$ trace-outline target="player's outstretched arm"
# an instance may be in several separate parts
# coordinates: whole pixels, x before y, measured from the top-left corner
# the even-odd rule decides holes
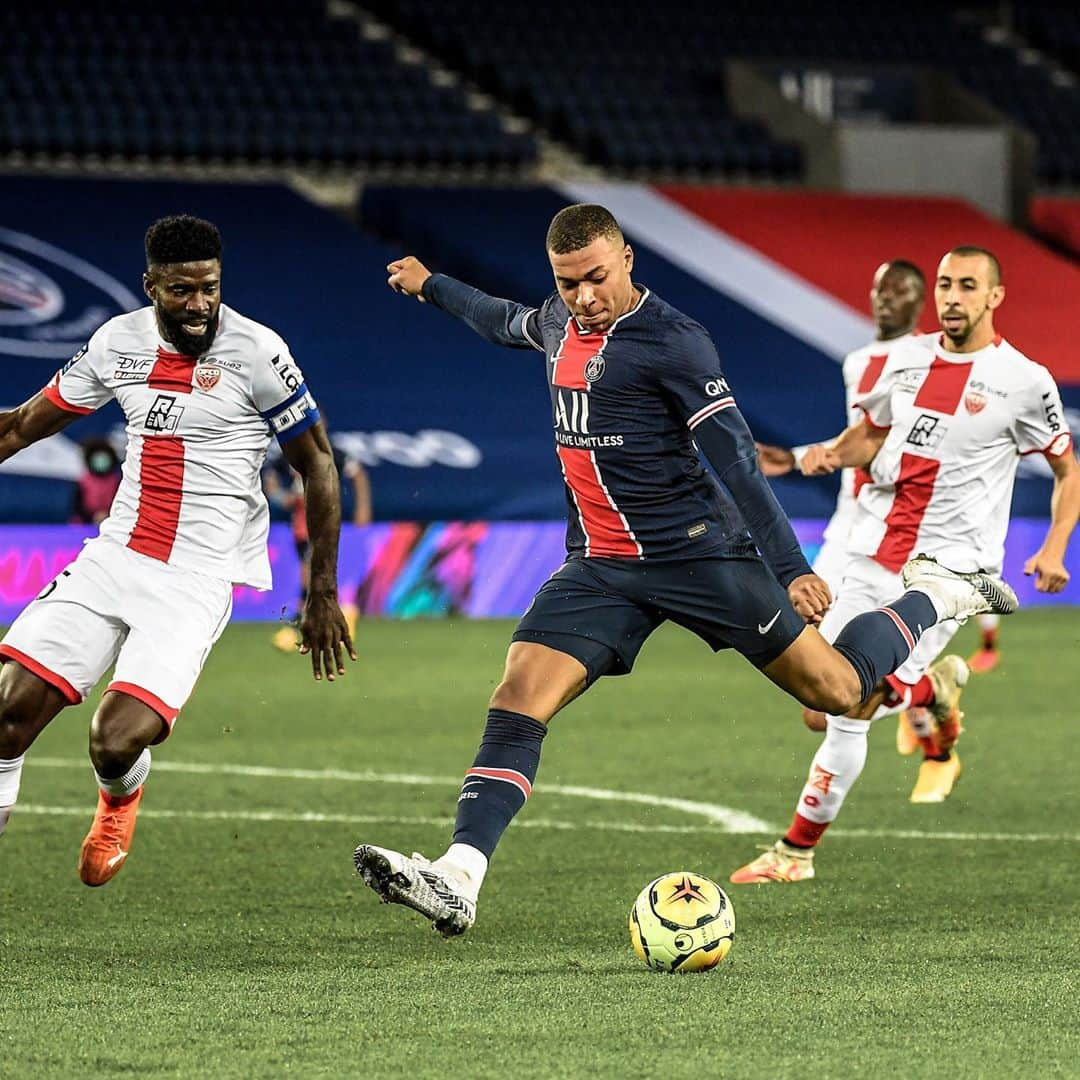
[[[1047,457],[1055,477],[1051,503],[1051,522],[1043,546],[1025,563],[1024,574],[1035,576],[1036,591],[1050,593],[1062,592],[1071,576],[1063,564],[1069,540],[1080,516],[1080,466],[1070,445],[1065,453],[1057,457]]]
[[[309,590],[300,625],[302,638],[301,653],[311,655],[314,678],[320,681],[324,672],[329,682],[345,672],[343,649],[353,661],[357,659],[346,620],[338,604],[337,563],[341,508],[337,471],[331,446],[324,425],[319,421],[282,445],[282,453],[303,480],[307,521],[312,553]]]
[[[487,341],[515,348],[543,350],[534,310],[518,303],[494,297],[444,274],[434,274],[413,255],[388,263],[388,285],[396,292],[428,302],[461,320]]]
[[[806,476],[826,475],[839,469],[848,467],[865,468],[871,463],[888,436],[889,428],[876,426],[867,419],[848,428],[829,444],[813,444],[806,448],[799,462],[799,470]]]
[[[31,444],[57,433],[79,418],[83,414],[59,408],[42,393],[39,393],[11,411],[0,413],[0,463]]]
[[[764,475],[768,477],[777,477],[787,475],[797,468],[797,460],[794,450],[768,444],[755,443],[760,467]]]

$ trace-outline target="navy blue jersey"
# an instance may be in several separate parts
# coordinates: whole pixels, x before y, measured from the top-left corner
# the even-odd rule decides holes
[[[458,317],[491,342],[544,352],[551,398],[556,449],[566,487],[568,506],[567,548],[570,555],[640,559],[671,559],[721,553],[747,554],[755,541],[782,585],[809,570],[788,523],[759,471],[753,439],[737,408],[709,333],[699,324],[643,287],[639,303],[604,332],[583,331],[556,292],[537,309],[495,298],[438,273],[424,282],[423,297]],[[703,467],[696,439],[728,491]]]
[[[702,464],[691,433],[701,421],[735,404],[715,349],[704,328],[644,288],[640,302],[604,333],[582,331],[557,293],[522,321],[522,333],[545,353],[557,454],[565,482],[568,502],[568,552],[593,556],[651,558],[713,552],[737,544],[747,551],[751,541],[738,509]]]

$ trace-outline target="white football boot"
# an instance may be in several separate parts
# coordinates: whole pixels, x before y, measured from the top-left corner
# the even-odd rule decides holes
[[[963,573],[949,569],[930,556],[920,554],[905,564],[902,571],[902,579],[905,589],[920,591],[929,597],[937,612],[939,620],[952,618],[962,622],[972,615],[989,612],[1004,615],[1012,614],[1018,609],[1019,603],[1015,593],[1005,580],[982,571]]]
[[[466,876],[455,874],[444,868],[437,868],[422,855],[415,853],[410,857],[393,850],[362,844],[355,849],[354,860],[357,871],[368,886],[378,893],[383,902],[402,904],[418,912],[430,920],[434,928],[448,938],[465,933],[475,923],[477,890]]]

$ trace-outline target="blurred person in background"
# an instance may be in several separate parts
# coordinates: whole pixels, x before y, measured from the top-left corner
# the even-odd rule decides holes
[[[289,519],[295,549],[300,562],[300,591],[295,611],[289,615],[288,624],[279,628],[271,638],[274,647],[285,653],[294,653],[303,641],[297,625],[307,599],[310,582],[312,548],[309,535],[302,478],[281,453],[269,454],[262,475],[263,490],[272,509]],[[368,473],[359,460],[344,451],[331,440],[334,462],[338,472],[343,516],[359,527],[372,522],[371,488]],[[355,603],[349,602],[341,607],[354,640],[359,611]]]
[[[120,458],[110,441],[100,438],[83,440],[81,445],[84,461],[84,471],[77,480],[70,522],[74,524],[99,524],[107,517],[122,478]]]

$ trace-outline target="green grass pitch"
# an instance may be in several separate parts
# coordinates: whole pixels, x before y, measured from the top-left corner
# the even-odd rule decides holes
[[[818,880],[795,886],[729,887],[738,916],[737,941],[727,962],[706,975],[656,976],[632,956],[625,924],[635,893],[660,872],[689,868],[721,881],[786,823],[816,744],[793,704],[732,653],[715,656],[691,635],[667,627],[648,643],[632,677],[605,681],[554,721],[534,795],[497,852],[471,935],[446,943],[408,910],[381,905],[352,872],[351,849],[361,840],[437,855],[446,841],[461,773],[471,760],[511,627],[508,623],[372,622],[360,628],[361,661],[336,685],[314,685],[307,661],[272,651],[267,626],[233,626],[217,647],[173,737],[158,750],[129,864],[107,888],[86,890],[73,869],[96,795],[85,755],[88,706],[62,714],[31,751],[18,811],[0,845],[0,1075],[15,1077],[610,1077],[1078,1077],[1077,991],[1080,864],[1076,690],[1080,611],[1026,611],[1003,625],[1004,664],[975,680],[965,697],[964,775],[949,803],[916,808],[907,802],[918,762],[895,755],[891,719],[872,730],[870,760],[839,824],[818,849]],[[723,831],[749,815],[770,828],[758,835]],[[975,639],[969,628],[957,641],[966,653]]]

